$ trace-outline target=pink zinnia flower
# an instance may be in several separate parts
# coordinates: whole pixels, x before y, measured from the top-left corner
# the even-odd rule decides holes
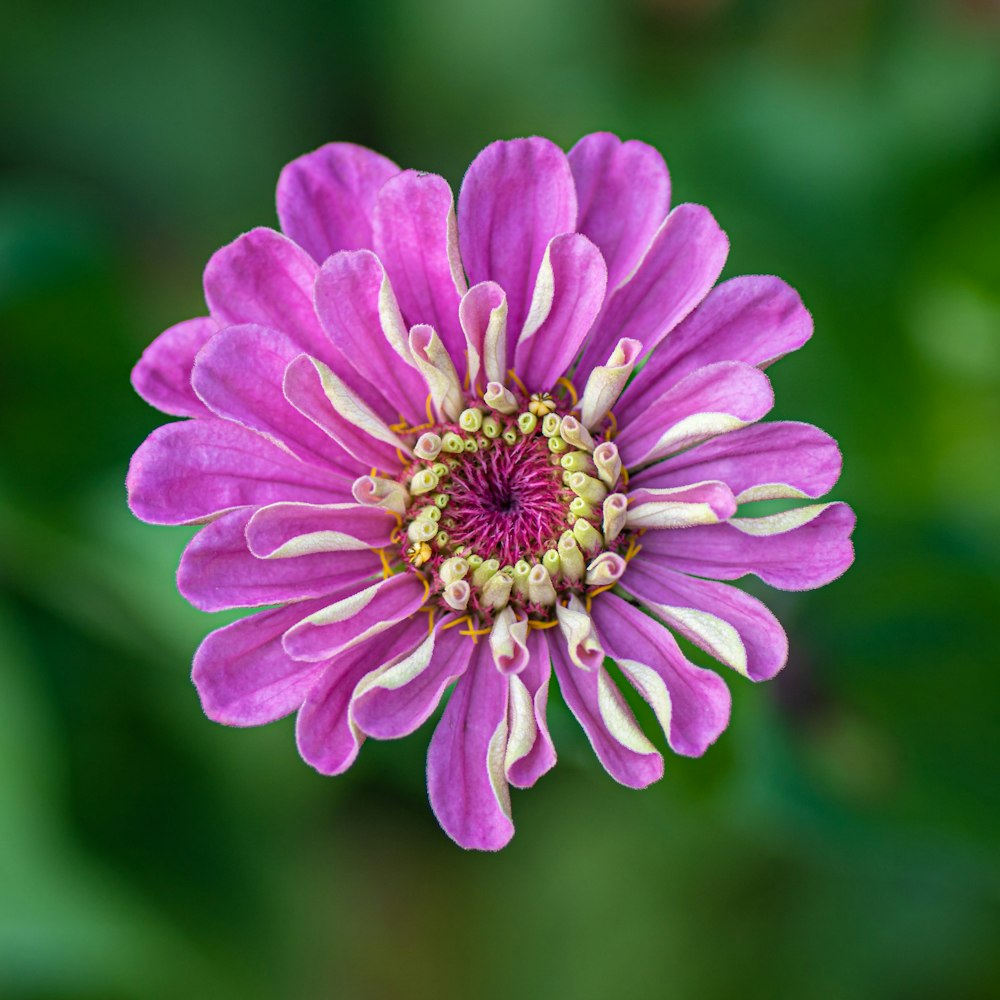
[[[807,341],[813,325],[797,294],[777,277],[745,276],[714,286],[727,256],[728,239],[705,208],[685,203],[668,212],[670,184],[663,158],[646,144],[594,133],[567,154],[541,137],[494,143],[478,154],[463,180],[457,207],[443,178],[400,168],[372,151],[348,144],[330,144],[287,165],[278,183],[277,203],[282,232],[256,228],[215,253],[204,272],[209,315],[170,327],[148,348],[132,375],[138,393],[166,413],[192,418],[156,429],[133,457],[127,485],[134,514],[154,524],[204,524],[181,558],[177,585],[202,610],[269,606],[208,636],[195,655],[193,677],[208,717],[231,726],[261,725],[296,711],[301,756],[324,775],[349,768],[366,736],[395,739],[420,727],[455,683],[430,743],[427,772],[431,806],[445,831],[464,848],[499,849],[512,837],[508,784],[528,787],[556,763],[545,715],[551,673],[609,775],[627,786],[644,787],[662,776],[663,759],[640,728],[605,664],[609,656],[651,706],[675,753],[700,756],[728,724],[731,697],[721,677],[686,660],[671,629],[753,681],[772,677],[785,664],[788,640],[763,603],[725,582],[751,573],[780,590],[823,586],[851,565],[854,513],[843,503],[809,504],[768,517],[736,517],[740,503],[773,498],[819,499],[838,479],[841,462],[835,440],[808,423],[759,423],[774,402],[764,367]]]

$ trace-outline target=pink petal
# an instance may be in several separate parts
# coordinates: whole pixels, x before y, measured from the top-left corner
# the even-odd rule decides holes
[[[610,296],[589,340],[579,364],[579,371],[586,373],[607,359],[619,339],[627,337],[641,341],[648,353],[707,295],[721,272],[729,250],[728,239],[708,210],[699,205],[683,204],[674,209],[663,223],[632,276]]]
[[[481,642],[476,646],[471,666],[459,680],[431,740],[429,748],[427,769],[430,804],[443,829],[457,843],[465,849],[498,850],[507,844],[515,832],[510,816],[509,793],[503,769],[507,724],[507,680],[494,667],[487,643]]]
[[[342,773],[352,764],[365,737],[351,719],[349,709],[354,689],[365,676],[385,664],[410,653],[426,635],[426,623],[421,619],[407,620],[340,655],[328,665],[310,691],[298,715],[296,727],[297,744],[302,758],[322,774],[331,775]]]
[[[373,219],[374,247],[388,274],[407,325],[425,323],[435,327],[458,368],[466,347],[458,315],[459,303],[467,288],[459,254],[453,196],[449,184],[440,176],[408,170],[399,174],[383,186],[377,197]]]
[[[638,724],[620,692],[602,664],[585,671],[570,660],[564,638],[554,629],[545,631],[552,662],[564,700],[583,728],[599,760],[611,777],[622,784],[634,788],[643,788],[660,779],[663,773],[663,758],[642,734]]]
[[[723,680],[713,672],[695,666],[684,657],[670,632],[654,620],[615,595],[603,594],[593,602],[592,612],[600,636],[608,652],[640,693],[652,706],[674,751],[685,756],[701,756],[728,725],[732,698]]]
[[[621,428],[615,441],[626,467],[631,468],[675,452],[721,433],[729,432],[763,417],[773,405],[774,397],[768,378],[758,368],[738,362],[721,362],[695,371],[676,384],[666,386],[657,398]]]
[[[231,608],[260,606],[323,596],[328,596],[327,605],[336,596],[345,597],[365,588],[375,576],[380,576],[381,564],[377,555],[369,550],[344,553],[321,553],[283,559],[265,559],[254,556],[247,548],[246,527],[253,513],[253,508],[242,508],[225,514],[198,532],[185,549],[178,571],[178,589],[184,597],[200,610],[213,611]]]
[[[624,142],[611,133],[593,133],[582,138],[568,154],[576,188],[579,210],[577,230],[590,238],[599,248],[608,266],[608,287],[613,290],[629,275],[642,256],[668,211],[670,196],[670,180],[666,165],[658,151],[643,142],[632,140]]]
[[[722,283],[710,292],[702,303],[665,341],[625,392],[616,411],[619,419],[627,421],[652,401],[664,379],[672,382],[701,367],[718,361],[733,360],[763,367],[801,346],[812,334],[812,320],[795,290],[774,276],[741,276]]]
[[[322,602],[305,602],[257,613],[210,633],[202,642],[194,657],[192,679],[198,691],[206,715],[215,721],[231,726],[254,726],[269,723],[297,710],[318,678],[323,665],[297,662],[286,655],[281,644],[281,635],[296,622]]]
[[[540,268],[529,314],[515,349],[515,369],[530,390],[544,390],[554,388],[557,379],[565,373],[578,353],[603,303],[607,278],[606,266],[597,247],[582,234],[573,233],[555,237],[548,246]]]
[[[355,693],[351,710],[353,720],[367,735],[380,739],[392,739],[404,736],[416,730],[435,710],[448,686],[465,672],[474,649],[472,640],[456,627],[445,629],[439,627],[406,658],[368,677]]]
[[[684,528],[697,524],[715,523],[726,520],[735,514],[737,507],[733,494],[725,484],[717,481],[708,481],[671,489],[630,489],[628,496],[629,504],[625,522],[632,528],[643,528],[648,530]]]
[[[510,678],[511,686],[522,683],[531,702],[535,729],[534,741],[528,751],[511,761],[509,744],[506,770],[508,781],[517,787],[524,788],[531,786],[556,763],[556,752],[548,729],[546,713],[549,683],[551,672],[551,660],[547,643],[543,630],[533,629],[528,634],[529,661],[524,670]],[[513,739],[517,729],[512,695],[511,699],[509,728]]]
[[[283,169],[277,185],[277,211],[283,231],[320,263],[336,251],[373,247],[371,221],[377,192],[384,183],[400,170],[394,163],[376,152],[350,143],[331,143],[294,160]]]
[[[728,580],[752,573],[768,584],[782,590],[806,590],[825,585],[843,574],[853,561],[854,555],[850,537],[855,521],[855,514],[846,504],[832,503],[803,508],[763,518],[739,518],[723,524],[696,527],[674,532],[651,532],[642,537],[643,556],[659,558],[672,569],[710,578]]]
[[[622,587],[645,604],[676,631],[718,659],[756,681],[771,679],[786,663],[788,650],[788,640],[780,623],[765,605],[736,587],[679,573],[666,567],[661,559],[640,553],[629,562],[628,570],[621,582]]]
[[[210,317],[200,317],[176,324],[163,332],[148,346],[132,371],[131,382],[136,391],[144,400],[165,413],[178,416],[202,416],[208,412],[191,387],[191,373],[195,356],[218,329],[218,324]]]
[[[392,531],[399,525],[399,518],[386,510],[355,503],[325,504],[278,503],[257,509],[247,527],[246,535],[247,546],[254,556],[263,559],[296,557],[314,552],[327,553],[334,552],[345,553],[390,545]]]
[[[336,253],[326,261],[319,273],[315,287],[316,310],[331,340],[359,374],[366,388],[361,397],[367,402],[380,396],[387,402],[389,412],[401,413],[413,423],[425,421],[426,384],[415,367],[410,363],[406,328],[381,261],[369,250]]]
[[[237,507],[262,505],[283,500],[325,502],[349,495],[351,482],[321,468],[301,462],[256,433],[230,421],[212,418],[202,418],[165,425],[153,431],[133,455],[126,483],[132,512],[142,520],[162,524],[197,524]]]
[[[215,336],[198,355],[191,382],[199,397],[212,412],[257,431],[280,446],[287,448],[305,461],[328,466],[347,477],[356,477],[360,470],[358,462],[291,405],[284,396],[282,385],[286,366],[302,352],[291,339],[277,331],[254,325],[228,327]]]
[[[527,315],[536,277],[547,245],[554,236],[575,231],[577,215],[576,193],[569,163],[563,151],[546,139],[537,137],[492,143],[476,156],[464,178],[458,201],[458,218],[461,255],[470,285],[486,280],[496,281],[508,296],[508,357],[513,357],[513,348]]]
[[[818,428],[804,423],[790,422],[775,422],[751,425],[705,442],[642,471],[630,481],[630,488],[669,488],[706,480],[720,480],[728,485],[739,502],[780,497],[818,498],[835,486],[841,470],[841,454],[834,439]]]
[[[427,585],[415,573],[403,572],[370,586],[351,597],[334,603],[316,612],[287,632],[284,641],[286,651],[295,658],[315,661],[332,657],[399,622],[417,614],[427,597]]]

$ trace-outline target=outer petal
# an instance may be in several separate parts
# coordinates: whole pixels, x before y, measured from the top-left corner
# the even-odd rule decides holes
[[[315,290],[316,311],[331,340],[363,379],[366,389],[361,396],[368,402],[380,396],[389,404],[389,409],[419,424],[424,418],[427,388],[416,368],[407,345],[407,331],[391,285],[381,262],[370,250],[336,253],[325,262],[318,275]]]
[[[353,691],[365,675],[411,652],[426,634],[426,626],[422,619],[409,619],[340,655],[328,665],[310,691],[299,713],[296,726],[296,734],[299,751],[304,760],[321,773],[331,775],[341,773],[351,766],[365,737],[351,719],[349,710]]]
[[[508,309],[506,296],[502,288],[493,282],[483,282],[472,287],[463,297],[459,307],[459,316],[466,340],[467,371],[470,389],[480,392],[490,381],[504,383],[507,377],[507,317]],[[463,365],[457,364],[458,371],[463,373]]]
[[[444,831],[465,849],[498,850],[511,840],[514,830],[510,815],[509,793],[504,770],[504,757],[507,740],[508,681],[494,667],[487,643],[478,643],[471,666],[459,680],[431,740],[428,755],[428,789],[431,806]]]
[[[729,250],[728,239],[707,209],[697,205],[684,204],[675,208],[663,223],[634,273],[624,285],[611,296],[595,326],[580,362],[580,371],[586,372],[606,359],[620,338],[627,337],[642,341],[647,351],[651,350],[705,297],[720,274]]]
[[[354,691],[351,711],[353,720],[367,735],[381,739],[399,738],[416,730],[435,710],[446,688],[466,671],[474,648],[468,636],[461,635],[458,628],[443,629],[439,626],[410,655],[367,676]]]
[[[689,576],[667,568],[659,557],[648,558],[641,551],[630,563],[620,585],[641,601],[672,628],[722,662],[755,681],[771,679],[786,663],[788,650],[788,640],[779,622],[766,606],[752,596],[733,586]]]
[[[357,475],[357,462],[287,401],[282,390],[283,377],[287,364],[302,352],[291,339],[277,331],[254,325],[228,327],[215,336],[198,355],[191,379],[194,390],[212,413],[259,432],[279,446],[308,462],[330,466],[346,477]]]
[[[660,779],[663,773],[663,759],[643,733],[620,692],[602,665],[589,670],[583,670],[571,661],[563,639],[554,629],[546,631],[552,662],[564,700],[583,728],[602,765],[615,780],[629,787],[642,788]]]
[[[331,143],[294,160],[283,169],[277,186],[277,212],[284,232],[320,262],[336,251],[373,247],[371,220],[377,192],[388,179],[399,172],[399,168],[385,157],[366,148],[348,143]]]
[[[313,306],[313,287],[318,269],[311,257],[295,243],[274,230],[261,227],[249,231],[215,253],[209,261],[204,272],[205,296],[212,315],[221,325],[256,324],[283,332],[294,340],[304,351],[329,361],[332,349],[323,332]]]
[[[408,327],[424,322],[436,328],[458,367],[465,345],[458,315],[459,302],[467,287],[459,255],[457,226],[452,193],[449,184],[440,176],[406,170],[385,184],[378,195],[373,219],[374,247],[390,278]]]
[[[673,751],[688,756],[700,756],[718,737],[728,724],[732,699],[725,684],[714,672],[694,666],[683,656],[672,635],[656,621],[613,594],[605,594],[594,602],[593,611],[598,631],[609,653],[639,692],[651,704]]]
[[[723,362],[697,370],[662,393],[648,408],[625,425],[615,441],[626,467],[631,468],[681,450],[713,436],[735,430],[766,415],[774,401],[773,391],[766,376],[755,367],[737,362]]]
[[[378,556],[370,551],[305,555],[299,558],[270,560],[258,558],[247,549],[246,528],[253,512],[250,507],[228,512],[201,530],[186,547],[179,566],[177,583],[180,593],[203,612],[240,607],[252,607],[324,596],[330,601],[336,595],[345,597],[366,587],[374,576],[379,575],[381,566]]]
[[[379,582],[352,596],[313,613],[287,632],[284,641],[286,651],[296,658],[315,661],[332,657],[401,621],[417,614],[427,595],[427,586],[412,573],[403,573]]]
[[[701,524],[714,524],[729,518],[736,512],[736,502],[730,490],[724,483],[708,481],[690,486],[662,490],[638,489],[630,492],[626,522],[632,529],[670,529],[685,528]]]
[[[833,503],[809,506],[761,518],[736,518],[724,524],[695,527],[678,532],[652,532],[643,537],[643,556],[659,557],[673,569],[711,578],[728,580],[752,573],[768,584],[782,590],[806,590],[825,585],[843,574],[853,561],[853,549],[850,539],[856,516],[847,504]]]
[[[623,394],[617,412],[619,419],[626,421],[652,403],[664,382],[674,382],[701,367],[721,360],[735,360],[763,367],[801,346],[812,335],[812,319],[795,290],[778,278],[766,276],[740,276],[720,284],[684,322],[674,330]]]
[[[613,290],[632,272],[667,214],[670,197],[670,180],[666,165],[658,151],[643,142],[632,140],[624,142],[611,133],[593,133],[582,138],[568,154],[576,188],[579,210],[577,230],[587,236],[599,247],[608,267],[608,287]]]
[[[164,425],[153,431],[133,455],[126,481],[131,509],[139,519],[158,524],[196,524],[237,507],[262,505],[283,500],[323,502],[342,495],[345,485],[349,495],[350,481],[318,467],[300,461],[253,432],[230,421],[207,418]]]
[[[529,787],[556,764],[556,752],[547,726],[546,711],[551,664],[547,641],[542,630],[532,629],[528,636],[529,662],[521,672],[510,676],[509,721],[509,736],[505,760],[505,768],[508,781],[517,787]]]
[[[547,247],[539,270],[529,312],[515,350],[515,368],[530,389],[551,389],[559,378],[572,364],[603,303],[607,280],[606,267],[597,247],[583,235],[572,233],[554,237]]]
[[[300,706],[319,675],[322,664],[296,662],[285,654],[281,644],[281,635],[301,617],[307,614],[321,602],[306,602],[257,613],[210,633],[202,642],[194,657],[192,679],[198,691],[206,715],[215,721],[232,726],[252,726],[265,724],[289,714]]]
[[[347,553],[390,545],[392,531],[400,522],[396,516],[382,509],[355,503],[325,504],[277,503],[258,509],[247,526],[246,539],[249,550],[260,559],[284,559],[316,553]]]
[[[633,488],[671,488],[706,479],[720,480],[728,485],[740,503],[775,498],[817,498],[825,494],[835,485],[841,470],[841,454],[834,439],[818,428],[804,423],[775,422],[748,426],[705,442],[641,472],[629,482]]]
[[[149,345],[132,371],[131,382],[136,391],[144,400],[165,413],[178,416],[203,416],[208,412],[191,387],[191,373],[196,354],[218,330],[218,324],[209,317],[200,317],[182,322],[168,328]]]
[[[527,315],[536,276],[547,245],[554,235],[575,231],[577,215],[576,192],[568,161],[563,151],[546,139],[535,137],[494,143],[486,147],[470,165],[459,195],[458,214],[461,255],[470,284],[493,279],[506,291],[509,306],[508,325],[509,358]]]

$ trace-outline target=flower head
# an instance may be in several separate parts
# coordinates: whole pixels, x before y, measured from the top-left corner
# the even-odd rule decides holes
[[[605,664],[609,657],[651,706],[674,752],[700,756],[728,723],[731,697],[721,677],[686,660],[672,631],[752,680],[770,679],[785,663],[788,641],[764,604],[724,582],[752,573],[778,589],[805,590],[836,579],[852,562],[853,513],[841,503],[808,504],[767,517],[737,517],[740,504],[763,499],[818,499],[840,475],[840,454],[832,438],[806,423],[759,423],[774,402],[764,367],[807,341],[812,323],[795,292],[776,277],[737,277],[715,287],[729,246],[708,210],[685,203],[668,212],[670,182],[661,156],[645,144],[594,133],[567,154],[540,137],[493,143],[471,163],[455,208],[449,185],[438,176],[401,169],[372,151],[348,144],[330,144],[287,165],[277,185],[281,230],[254,229],[215,253],[204,272],[209,315],[170,327],[148,348],[132,375],[137,392],[162,411],[189,419],[156,429],[134,455],[127,483],[133,512],[154,524],[205,524],[184,552],[177,579],[181,592],[199,609],[268,608],[209,634],[195,656],[193,677],[208,716],[229,725],[259,725],[297,711],[297,742],[303,758],[325,775],[349,768],[365,737],[395,738],[419,728],[455,684],[429,746],[430,805],[447,833],[465,848],[500,849],[513,834],[507,785],[530,786],[556,762],[545,714],[551,674],[609,774],[624,784],[641,788],[662,776],[662,758],[639,726]]]

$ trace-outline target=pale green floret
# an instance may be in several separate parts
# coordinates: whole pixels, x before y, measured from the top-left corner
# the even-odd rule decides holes
[[[495,416],[489,414],[484,417],[482,424],[482,430],[485,436],[490,439],[495,439],[499,437],[502,430],[502,426]]]
[[[433,460],[441,452],[442,442],[440,436],[432,432],[426,432],[421,434],[414,446],[414,454],[419,458],[425,460]]]
[[[434,539],[434,543],[438,548],[443,549],[448,545],[449,539],[449,535],[443,530],[438,532]]]
[[[439,462],[431,466],[431,470],[439,479],[439,480],[449,475],[450,470],[447,464]]]
[[[608,488],[598,480],[581,472],[574,472],[569,484],[574,493],[593,505],[600,504],[608,494]]]
[[[478,451],[478,442],[474,439],[470,438],[465,440],[464,447],[465,452],[470,453],[474,453]]]
[[[528,597],[528,580],[531,570],[531,566],[525,560],[521,559],[516,562],[513,568],[513,585],[515,590],[521,597]]]
[[[462,453],[465,449],[465,442],[459,435],[451,431],[447,431],[442,439],[442,446],[444,451],[454,454]]]
[[[513,414],[517,409],[517,403],[514,394],[500,383],[489,382],[483,395],[484,401],[490,408],[507,415]]]
[[[548,439],[548,446],[551,452],[560,454],[568,450],[569,447],[565,441],[561,436],[556,435]]]
[[[439,569],[439,573],[443,582],[447,585],[462,579],[466,576],[469,570],[468,562],[462,557],[454,556],[443,561]]]
[[[561,564],[559,553],[555,549],[550,549],[543,555],[542,563],[551,576],[555,576],[560,572]]]
[[[445,493],[434,493],[431,498],[435,505],[440,509],[445,509],[450,501],[450,496]]]
[[[583,577],[585,566],[583,556],[577,544],[576,539],[572,531],[565,531],[559,540],[558,549],[562,574],[565,579],[571,582],[579,581]]]
[[[504,607],[508,603],[513,583],[513,575],[510,567],[503,567],[500,571],[492,576],[481,589],[481,603],[485,606],[498,610]]]
[[[559,460],[562,468],[570,472],[579,472],[590,473],[594,467],[589,456],[585,452],[579,451],[573,451],[563,454]]]
[[[509,445],[513,445],[517,443],[518,439],[517,431],[512,428],[509,428],[503,432],[502,439]]]
[[[440,521],[441,517],[441,510],[436,506],[428,505],[421,508],[417,513],[416,517],[423,517],[436,522]]]
[[[593,526],[590,522],[582,517],[578,517],[573,526],[573,532],[576,539],[581,548],[588,553],[592,553],[601,548],[602,539],[600,534]]]
[[[409,488],[411,495],[417,496],[431,492],[437,488],[439,481],[438,477],[431,469],[423,469],[416,473],[411,480]]]
[[[537,426],[538,421],[535,414],[526,411],[520,414],[517,419],[517,424],[523,435],[528,436],[534,432]]]
[[[551,438],[559,434],[561,421],[560,417],[554,413],[549,413],[542,419],[542,432],[545,437]]]
[[[407,530],[408,537],[412,543],[428,542],[438,534],[438,527],[436,523],[426,518],[418,517],[411,522]]]
[[[472,433],[478,432],[482,426],[483,422],[483,413],[477,408],[467,408],[460,413],[459,424],[465,431]]]
[[[542,564],[535,564],[528,575],[528,595],[530,601],[542,606],[551,606],[556,603],[557,595],[548,571]]]
[[[476,553],[472,553],[466,557],[469,567],[473,569],[473,570],[481,566],[484,561],[482,557]]]
[[[564,485],[569,486],[573,473],[567,470],[564,470],[561,475],[561,479]]]
[[[499,561],[493,558],[481,562],[483,563],[474,569],[472,575],[472,580],[474,585],[481,588],[492,576],[496,574],[500,567]]]
[[[569,505],[570,512],[580,518],[591,518],[594,514],[594,510],[590,503],[581,497],[576,495]]]

